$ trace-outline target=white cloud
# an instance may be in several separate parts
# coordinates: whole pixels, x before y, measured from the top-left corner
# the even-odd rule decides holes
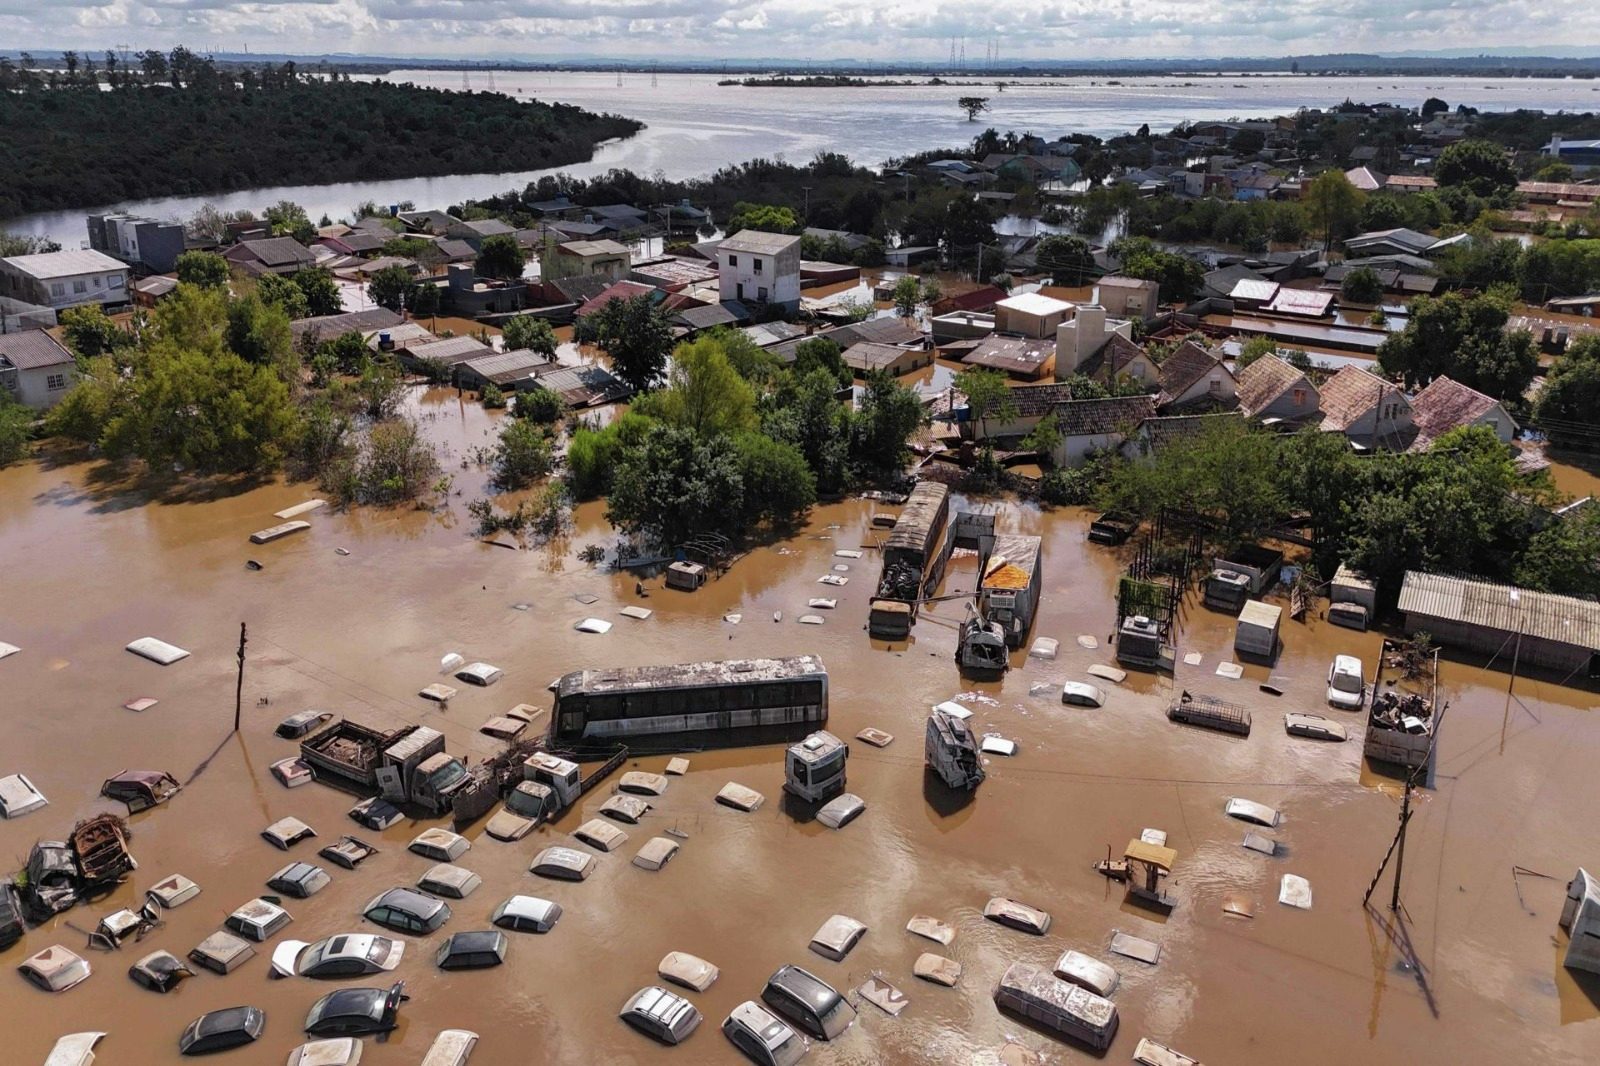
[[[1575,0],[1327,0],[1315,5],[1292,5],[1273,0],[1019,0],[1001,6],[981,0],[717,0],[93,0],[0,0],[0,39],[12,47],[101,49],[120,41],[137,48],[186,45],[314,55],[321,52],[554,59],[582,55],[716,58],[784,57],[797,59],[930,60],[947,57],[951,40],[965,37],[970,59],[995,39],[1005,60],[1224,56],[1600,44],[1600,4]]]

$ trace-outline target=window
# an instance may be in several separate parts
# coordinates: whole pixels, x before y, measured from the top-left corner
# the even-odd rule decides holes
[[[1221,390],[1221,382],[1220,377],[1213,377],[1209,380],[1208,387],[1208,392],[1213,395],[1218,394]]]
[[[62,283],[51,283],[50,287],[51,295],[55,297],[60,297],[65,295],[65,289]]]
[[[113,290],[118,290],[124,288],[124,278],[120,275],[115,275],[110,277],[108,287]]]
[[[81,294],[86,293],[88,288],[87,283],[85,279],[80,278],[73,281],[73,289],[74,293]]]
[[[728,256],[727,265],[730,267],[738,267],[738,259],[736,255],[731,255]]]
[[[763,261],[759,258],[754,258],[752,261],[752,270],[754,274],[759,275],[763,273]]]
[[[1306,400],[1306,390],[1303,388],[1294,388],[1292,395],[1293,404],[1297,407],[1302,406]]]
[[[764,286],[758,288],[758,300],[764,302],[768,300],[768,289]]]
[[[47,388],[52,391],[60,390],[66,387],[66,374],[51,374],[47,376]]]
[[[102,277],[96,276],[93,280],[94,287],[97,289],[104,287],[104,283]]]

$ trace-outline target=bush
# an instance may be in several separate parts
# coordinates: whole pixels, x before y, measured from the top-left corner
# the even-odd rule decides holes
[[[565,405],[560,396],[551,390],[542,386],[536,385],[532,388],[518,393],[515,402],[514,412],[517,417],[536,424],[545,425],[559,421],[565,413]]]
[[[480,395],[481,405],[486,409],[504,409],[507,405],[506,396],[500,388],[492,382],[486,384]]]
[[[552,449],[550,441],[545,432],[533,423],[518,419],[505,421],[502,427],[499,440],[494,450],[494,482],[501,489],[522,488],[547,475],[552,468]]]
[[[1376,271],[1366,267],[1358,267],[1345,275],[1341,285],[1340,294],[1342,299],[1357,304],[1376,304],[1380,302],[1384,291],[1382,282]]]
[[[12,400],[7,392],[0,388],[0,466],[5,466],[20,459],[26,454],[33,420],[33,413],[25,406]]]
[[[436,453],[414,422],[407,418],[376,424],[360,446],[333,462],[323,474],[320,484],[341,503],[392,504],[416,499],[423,495],[440,471]]]

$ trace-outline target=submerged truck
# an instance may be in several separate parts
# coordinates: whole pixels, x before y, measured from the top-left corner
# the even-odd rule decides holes
[[[374,791],[392,802],[413,804],[437,815],[453,810],[454,800],[476,790],[480,782],[459,759],[446,753],[443,733],[429,727],[416,725],[385,732],[342,718],[302,742],[300,753],[316,777],[354,791],[365,793]]]
[[[1256,545],[1244,545],[1214,559],[1213,568],[1204,585],[1204,602],[1207,607],[1238,614],[1248,600],[1259,597],[1276,582],[1284,560],[1283,552]]]
[[[925,740],[925,763],[949,788],[973,792],[983,781],[986,775],[979,757],[977,744],[969,727],[960,719],[936,710],[928,717]]]
[[[883,563],[878,588],[869,610],[869,633],[876,638],[896,640],[908,638],[916,617],[916,606],[938,578],[939,543],[947,522],[949,509],[949,490],[945,485],[933,482],[921,482],[913,490],[882,549]]]
[[[1031,627],[1040,597],[1041,581],[1041,537],[1012,534],[996,534],[979,588],[979,612],[987,621],[999,623],[1003,630],[1007,646],[1014,649],[1022,646]]]

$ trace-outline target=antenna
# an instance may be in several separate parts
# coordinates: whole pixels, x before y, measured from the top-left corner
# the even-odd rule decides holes
[[[471,91],[470,71],[463,69],[462,76],[462,91],[467,92]]]
[[[950,40],[950,47],[949,68],[953,70],[956,66],[956,40],[953,36]]]

